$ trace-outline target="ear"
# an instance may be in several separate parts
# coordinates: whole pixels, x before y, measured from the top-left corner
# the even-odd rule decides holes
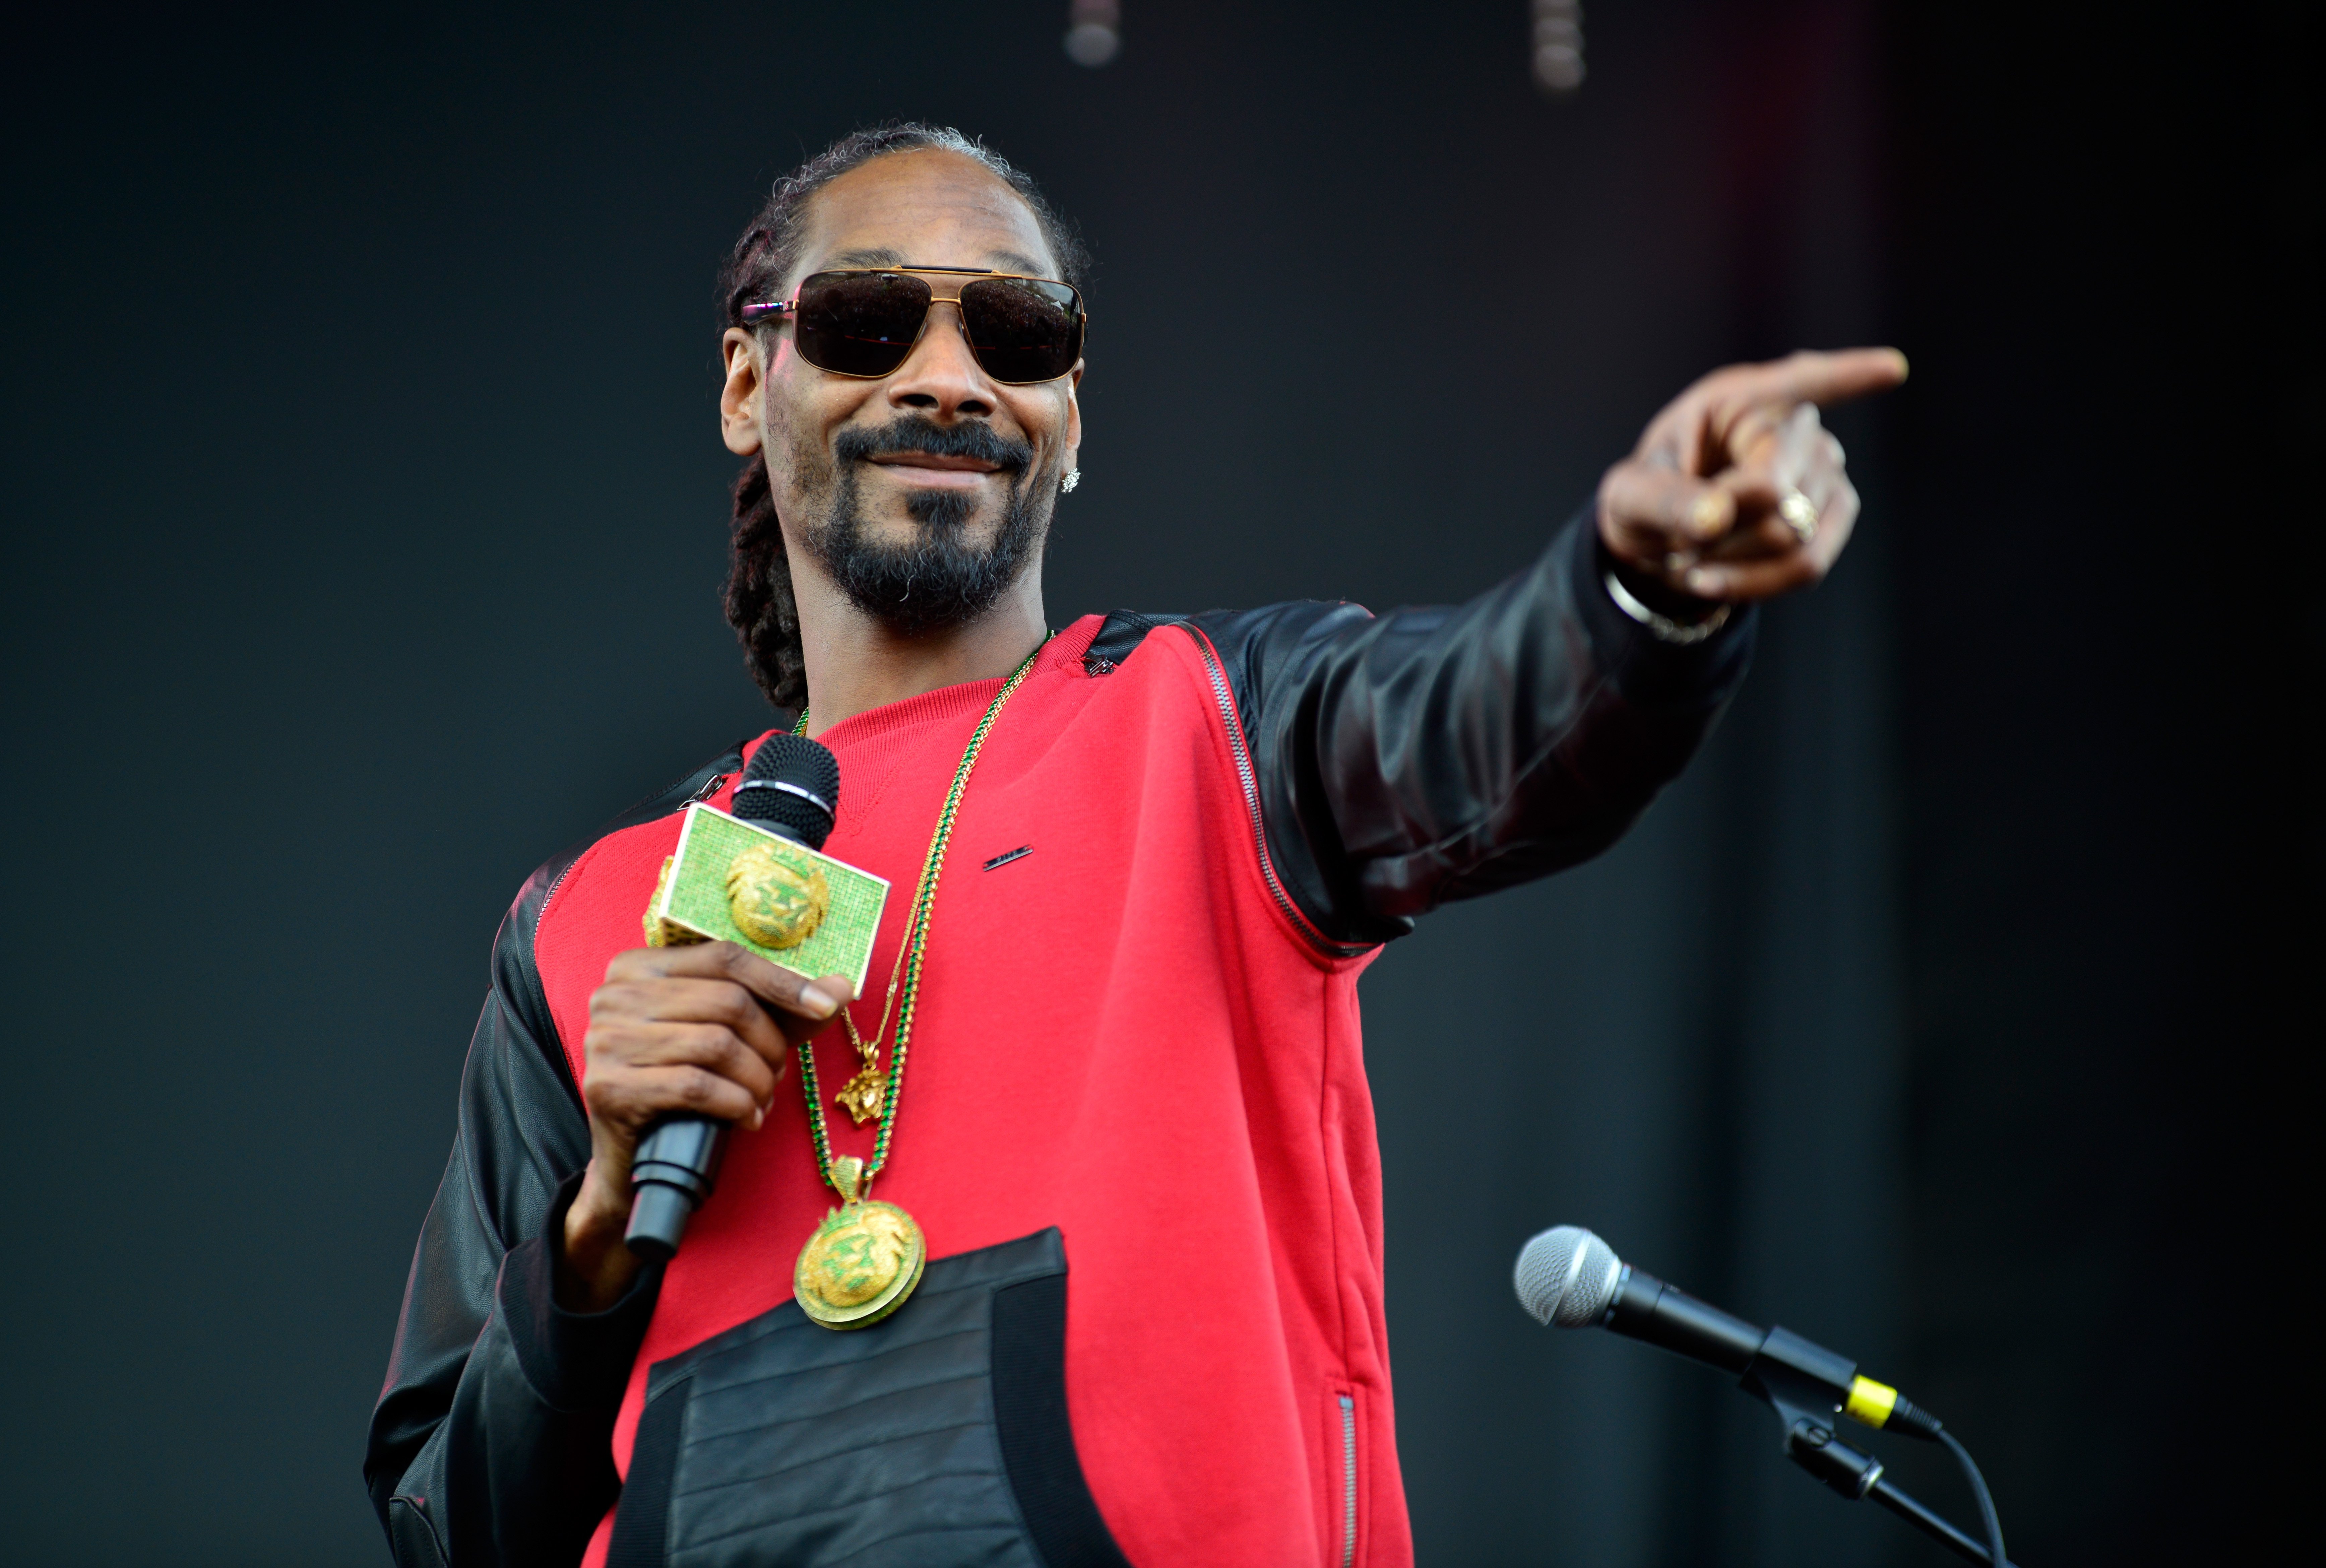
[[[722,440],[731,452],[747,457],[762,450],[761,423],[765,394],[764,366],[761,348],[754,335],[740,328],[730,328],[722,334],[721,346],[726,375],[720,399]]]
[[[1084,361],[1078,360],[1069,374],[1066,394],[1066,417],[1064,444],[1066,457],[1065,467],[1070,471],[1075,468],[1083,432],[1078,391],[1084,371]]]

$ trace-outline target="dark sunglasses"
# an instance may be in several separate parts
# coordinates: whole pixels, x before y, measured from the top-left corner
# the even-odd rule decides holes
[[[740,315],[747,325],[788,317],[794,320],[795,349],[807,363],[832,374],[860,378],[884,378],[904,363],[925,329],[931,304],[941,299],[958,304],[966,340],[980,367],[998,384],[1019,385],[1045,382],[1066,374],[1081,357],[1088,319],[1079,294],[1072,286],[1047,279],[959,268],[896,267],[826,271],[805,278],[792,300],[744,305]],[[965,279],[948,295],[939,295],[927,278]]]

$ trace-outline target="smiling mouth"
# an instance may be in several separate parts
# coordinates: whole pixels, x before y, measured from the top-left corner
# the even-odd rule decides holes
[[[912,451],[877,455],[868,460],[883,465],[983,472],[996,471],[1000,465],[985,460],[965,457],[944,456]]]
[[[874,456],[865,460],[891,472],[906,483],[938,488],[973,487],[983,478],[1000,471],[1000,464],[966,457],[937,455],[915,451],[904,451]]]

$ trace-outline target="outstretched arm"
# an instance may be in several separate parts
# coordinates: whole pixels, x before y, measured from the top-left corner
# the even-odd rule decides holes
[[[1877,348],[1728,368],[1704,378],[1657,415],[1633,456],[1608,471],[1593,513],[1570,524],[1531,568],[1465,605],[1371,616],[1354,607],[1295,604],[1194,620],[1225,665],[1254,756],[1270,855],[1293,899],[1329,941],[1355,944],[1400,935],[1425,910],[1545,875],[1598,854],[1618,839],[1694,752],[1741,680],[1750,654],[1753,603],[1819,580],[1845,544],[1858,506],[1838,446],[1817,421],[1816,406],[1896,384],[1905,366],[1894,351]]]

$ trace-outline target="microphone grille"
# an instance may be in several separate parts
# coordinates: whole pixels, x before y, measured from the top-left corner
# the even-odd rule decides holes
[[[1513,1276],[1519,1302],[1532,1317],[1547,1326],[1571,1328],[1597,1325],[1614,1298],[1623,1265],[1609,1245],[1586,1229],[1562,1225],[1538,1234],[1521,1251]]]
[[[732,814],[742,820],[778,823],[791,830],[812,848],[821,849],[832,829],[839,796],[840,773],[836,756],[820,742],[780,732],[768,737],[754,753],[735,793]]]

